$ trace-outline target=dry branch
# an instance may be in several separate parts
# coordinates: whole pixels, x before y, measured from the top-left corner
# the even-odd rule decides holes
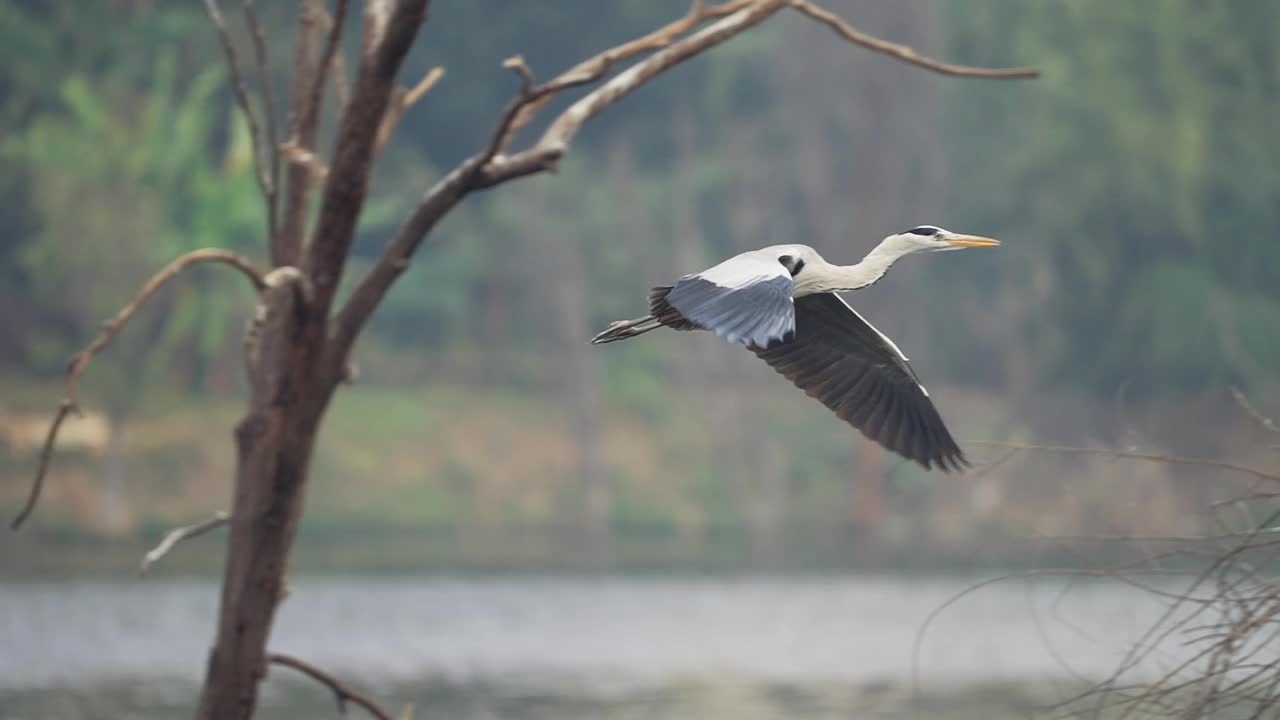
[[[557,77],[549,84],[553,90],[527,103],[513,120],[507,136],[499,148],[505,147],[505,143],[557,94],[565,89],[597,80],[618,63],[645,52],[660,49],[669,45],[675,38],[688,32],[706,20],[723,17],[738,11],[750,4],[751,0],[735,0],[707,8],[704,0],[695,0],[686,15],[644,36],[607,50],[577,64]]]
[[[316,58],[322,21],[326,16],[323,0],[307,0],[301,4],[293,66],[287,137],[280,150],[289,159],[286,148],[293,147],[309,154],[314,153],[325,79],[340,41],[349,0],[339,0],[332,21],[328,23],[328,37],[319,63]],[[272,263],[278,265],[299,265],[306,230],[310,197],[315,174],[310,167],[301,167],[290,159],[280,232],[272,247]]]
[[[243,13],[253,41],[256,66],[258,71],[265,119],[266,140],[263,144],[263,151],[269,156],[268,173],[269,181],[263,189],[265,198],[270,243],[274,246],[278,228],[278,191],[280,180],[280,160],[277,146],[279,141],[276,125],[276,102],[271,80],[267,48],[262,27],[257,17],[253,0],[243,0]]]
[[[567,73],[543,85],[527,88],[509,104],[485,149],[467,159],[430,188],[411,216],[402,224],[373,268],[360,280],[346,304],[335,319],[329,361],[335,373],[346,363],[351,344],[429,231],[469,192],[553,168],[582,123],[663,71],[754,26],[784,7],[786,0],[767,0],[755,3],[726,3],[740,10],[697,33],[673,43],[610,80],[564,111],[535,147],[508,159],[498,153],[526,106],[562,90],[595,81],[612,65],[611,52],[634,45],[630,42],[587,61],[593,66],[588,72]]]
[[[1263,414],[1255,408],[1244,393],[1235,386],[1228,388],[1233,399],[1244,412],[1262,428],[1272,433],[1280,433],[1280,428],[1273,419]]]
[[[379,260],[358,283],[349,300],[334,320],[330,368],[341,368],[359,332],[434,225],[470,192],[485,189],[528,175],[553,170],[584,123],[663,72],[755,26],[789,5],[787,0],[736,0],[709,7],[697,0],[684,17],[638,39],[619,45],[584,61],[546,83],[533,86],[531,70],[515,57],[504,64],[521,76],[520,92],[506,108],[486,148],[464,161],[431,188],[408,219],[400,227]],[[508,157],[501,150],[538,109],[561,91],[600,80],[617,62],[650,50],[657,51],[609,79],[558,115],[532,147]],[[866,36],[850,28],[861,43],[914,64],[955,72],[970,69],[933,62],[904,47]],[[1034,71],[971,69],[980,77],[1030,77]],[[719,20],[689,35],[681,36],[712,17]]]
[[[577,101],[556,118],[533,147],[509,157],[492,157],[478,170],[471,189],[484,189],[523,176],[554,169],[584,123],[617,101],[633,92],[659,74],[759,24],[786,6],[785,0],[766,0],[746,5],[735,12],[687,37],[666,44],[657,52],[609,79],[606,83]],[[613,55],[606,51],[595,63],[600,68],[582,75],[566,74],[548,85],[570,87],[597,79],[613,64]],[[633,52],[627,45],[617,47]]]
[[[404,113],[433,87],[437,84],[444,74],[444,69],[438,66],[429,71],[411,90],[397,87],[379,128],[376,141],[375,154],[379,154],[399,123]]]
[[[12,529],[17,530],[33,510],[38,501],[49,465],[58,430],[68,414],[77,411],[76,396],[79,377],[95,355],[106,347],[145,302],[163,285],[184,270],[196,264],[215,263],[228,265],[240,271],[259,292],[265,287],[265,276],[252,262],[240,255],[222,249],[201,249],[186,254],[175,260],[151,277],[128,304],[106,323],[96,339],[72,358],[66,371],[64,397],[57,410],[42,450],[39,463],[27,502],[10,525]]]
[[[258,119],[249,100],[247,88],[241,75],[235,48],[216,0],[203,0],[206,12],[215,29],[224,52],[226,63],[231,76],[233,93],[249,127],[256,178],[265,201],[269,208],[273,202],[274,188],[266,166],[264,156],[275,151],[273,144],[269,143],[264,146]],[[267,223],[267,230],[270,237],[274,236],[274,220],[268,212]]]
[[[349,88],[346,81],[346,67],[343,55],[339,47],[341,32],[347,10],[348,0],[339,0],[337,8],[333,17],[324,12],[322,16],[330,34],[319,65],[321,71],[317,78],[322,84],[326,75],[332,75],[340,113],[345,111],[349,98]],[[310,97],[319,99],[321,90],[313,85]]]
[[[305,270],[315,283],[317,310],[321,315],[327,314],[347,260],[355,229],[367,193],[379,127],[386,112],[395,86],[395,74],[415,40],[419,29],[426,19],[429,2],[404,0],[396,3],[373,2],[366,4],[363,49],[355,87],[338,127],[334,154],[324,186],[312,244],[307,254]]]
[[[345,715],[346,704],[348,701],[360,706],[371,715],[381,720],[392,720],[392,716],[370,698],[348,687],[334,677],[310,664],[295,657],[280,653],[270,653],[267,657],[269,662],[291,668],[308,676],[329,688],[335,695],[340,714]]]
[[[807,0],[788,0],[791,6],[802,13],[827,25],[840,36],[852,43],[916,66],[949,76],[976,78],[1001,79],[1034,78],[1039,76],[1039,70],[1032,68],[982,68],[945,63],[922,56],[909,46],[887,41],[862,32],[851,26],[837,15]]]
[[[1280,482],[1280,473],[1275,473],[1226,461],[1196,458],[1190,458],[1107,448],[1089,448],[1069,446],[1056,446],[982,441],[970,443],[975,445],[1010,449],[1022,451],[1032,451],[1101,456],[1123,459],[1143,460],[1176,465],[1184,465],[1224,470],[1252,476],[1256,479],[1273,482]]]
[[[1107,570],[1034,571],[1008,577],[1052,574],[1101,577],[1127,583],[1167,602],[1162,612],[1130,646],[1109,675],[1054,706],[1056,717],[1207,717],[1230,708],[1240,708],[1239,717],[1271,717],[1280,699],[1280,585],[1270,572],[1280,560],[1280,542],[1275,539],[1280,518],[1276,492],[1255,492],[1250,495],[1208,505],[1216,531],[1179,537],[1144,537],[1086,538],[1090,540],[1173,543],[1172,549],[1142,559],[1141,563]],[[1102,449],[983,443],[1004,448],[1099,455],[1240,472],[1255,477],[1255,483],[1280,480],[1280,476],[1227,462]],[[1159,588],[1134,582],[1134,576],[1154,573],[1186,579],[1190,582]],[[1005,577],[973,586],[932,612],[921,631],[955,600]],[[1153,678],[1130,678],[1131,673],[1156,662],[1159,671]],[[1236,511],[1241,505],[1251,503],[1262,513]],[[1170,655],[1165,649],[1176,642],[1176,650]],[[918,655],[919,636],[913,658]]]
[[[156,547],[144,555],[138,570],[138,576],[145,576],[153,564],[168,554],[179,542],[197,537],[213,530],[228,525],[231,516],[225,512],[217,512],[211,519],[195,524],[176,528],[167,533]]]

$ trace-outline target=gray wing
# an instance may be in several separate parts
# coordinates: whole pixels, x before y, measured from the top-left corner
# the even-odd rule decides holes
[[[829,292],[795,299],[795,338],[768,348],[752,348],[757,356],[872,440],[927,469],[935,465],[945,471],[960,469],[968,463],[901,351],[838,296]]]
[[[756,348],[763,348],[789,337],[795,332],[795,312],[792,297],[793,281],[787,269],[774,259],[745,254],[726,261],[706,271],[681,278],[661,299],[691,325],[712,331],[726,340]]]

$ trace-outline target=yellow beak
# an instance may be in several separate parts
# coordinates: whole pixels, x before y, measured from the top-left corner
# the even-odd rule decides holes
[[[955,247],[993,247],[1002,244],[997,240],[985,237],[959,234],[953,234],[943,238],[943,241]]]

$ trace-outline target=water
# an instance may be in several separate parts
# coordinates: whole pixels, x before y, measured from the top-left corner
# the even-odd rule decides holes
[[[1114,669],[1131,642],[1154,622],[1163,608],[1156,598],[1118,583],[1010,582],[986,587],[951,604],[919,635],[930,614],[975,582],[966,578],[909,579],[888,577],[691,579],[619,578],[590,579],[521,577],[500,579],[297,577],[279,615],[270,647],[301,657],[386,700],[389,708],[413,701],[418,717],[823,717],[910,717],[898,714],[935,696],[963,697],[982,706],[972,717],[995,717],[992,702],[1019,717],[1038,689],[1077,677],[1101,677]],[[216,614],[217,590],[214,581],[134,580],[116,582],[6,582],[0,589],[0,718],[155,718],[188,716],[202,672]],[[276,668],[264,687],[264,717],[334,716],[332,699],[285,668]],[[962,702],[946,701],[927,717],[962,717]],[[994,699],[974,688],[1006,688]]]

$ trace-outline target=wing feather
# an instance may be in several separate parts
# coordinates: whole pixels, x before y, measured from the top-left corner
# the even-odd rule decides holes
[[[959,469],[968,463],[901,350],[839,297],[829,292],[797,298],[794,302],[794,334],[790,338],[767,347],[757,346],[751,348],[756,355],[871,439],[926,468]]]
[[[795,330],[795,316],[792,298],[793,283],[790,275],[784,266],[766,256],[747,253],[731,259],[704,272],[683,277],[655,302],[651,296],[651,314],[660,317],[663,309],[670,308],[691,325],[712,331],[726,340],[752,347],[767,347],[790,336]]]

